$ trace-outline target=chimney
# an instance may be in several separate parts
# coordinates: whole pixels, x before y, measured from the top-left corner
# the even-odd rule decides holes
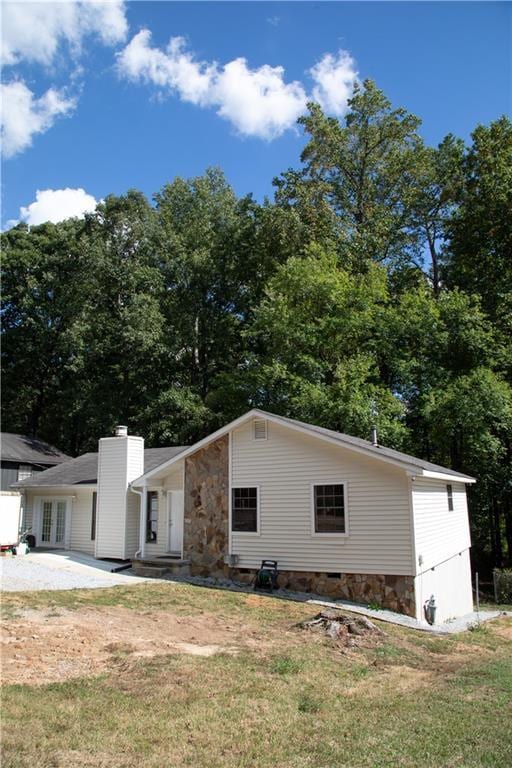
[[[120,425],[115,428],[115,436],[100,438],[98,447],[97,510],[95,553],[96,558],[127,559],[132,556],[138,546],[139,526],[138,498],[129,489],[129,483],[144,473],[144,438],[128,435],[127,426]]]
[[[377,429],[376,425],[372,425],[371,430],[371,442],[373,446],[378,446]]]

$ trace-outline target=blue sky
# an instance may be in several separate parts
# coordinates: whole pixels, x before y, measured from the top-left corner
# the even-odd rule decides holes
[[[23,219],[35,224],[46,217],[56,220],[111,193],[122,194],[132,186],[151,196],[176,175],[195,176],[214,164],[221,167],[238,194],[253,192],[258,199],[272,194],[272,178],[290,166],[297,166],[304,138],[294,126],[306,100],[315,93],[328,111],[342,117],[355,77],[374,79],[396,106],[403,106],[422,118],[424,139],[434,145],[450,132],[467,139],[473,128],[511,111],[511,4],[487,2],[377,2],[233,2],[225,3],[123,2],[114,0],[98,11],[77,0],[55,4],[4,3],[3,17],[4,92],[2,190],[2,222]],[[36,191],[51,191],[36,202]],[[169,38],[181,39],[168,49]]]

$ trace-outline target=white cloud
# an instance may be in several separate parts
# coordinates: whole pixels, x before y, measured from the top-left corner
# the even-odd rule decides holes
[[[202,105],[210,104],[215,80],[218,70],[216,63],[208,64],[194,61],[193,55],[184,50],[185,42],[181,37],[171,38],[166,52],[150,47],[151,32],[145,29],[138,33],[118,56],[118,70],[121,74],[134,81],[138,80],[165,88],[175,89],[183,100]]]
[[[220,75],[216,86],[218,114],[231,121],[242,134],[271,139],[279,136],[286,130],[294,126],[298,117],[304,112],[307,101],[307,97],[303,87],[299,82],[284,83],[284,67],[273,67],[266,65],[254,70],[249,69],[245,59],[240,58],[226,64]]]
[[[204,107],[215,107],[219,115],[228,120],[241,134],[268,139],[275,138],[294,125],[297,119],[305,110],[307,98],[303,85],[297,81],[285,83],[283,67],[265,65],[252,70],[244,58],[238,58],[222,66],[215,62],[210,63],[197,61],[192,53],[185,49],[185,41],[181,38],[171,38],[165,52],[150,46],[151,33],[147,30],[141,30],[118,56],[118,70],[121,75],[135,81],[141,81],[175,91],[182,100]]]
[[[0,86],[2,106],[1,127],[4,157],[8,158],[29,147],[35,134],[44,132],[52,126],[56,118],[70,114],[76,106],[76,99],[66,96],[65,91],[49,88],[40,98],[35,98],[34,93],[21,81],[14,81]]]
[[[83,39],[90,34],[98,36],[105,45],[113,45],[125,40],[128,29],[123,0],[66,0],[58,2],[48,2],[44,0],[19,0],[15,2],[4,2],[3,7],[2,57],[4,66],[16,64],[22,60],[27,60],[49,65],[55,57],[61,43],[67,43],[75,54],[79,51]]]
[[[313,99],[319,103],[325,111],[339,116],[344,114],[347,109],[347,102],[351,95],[358,76],[355,62],[348,52],[342,50],[338,52],[337,57],[331,54],[326,54],[318,63],[313,66],[309,72],[316,84],[313,90]]]
[[[25,207],[20,207],[20,219],[29,225],[36,225],[48,222],[57,223],[71,217],[83,217],[85,213],[94,211],[97,204],[96,199],[82,188],[67,188],[55,190],[49,189],[36,191],[36,200]]]
[[[222,66],[215,62],[198,61],[186,48],[184,39],[180,37],[171,38],[165,51],[151,46],[151,32],[143,28],[118,55],[117,69],[120,75],[130,80],[142,82],[173,91],[183,100],[199,106],[216,108],[219,115],[229,121],[241,134],[267,139],[275,138],[294,126],[298,117],[304,113],[308,99],[318,100],[326,111],[338,115],[344,114],[357,77],[355,62],[347,52],[339,51],[336,57],[327,53],[309,72],[315,84],[312,95],[307,94],[305,86],[298,81],[286,82],[284,67],[265,65],[251,70],[245,58],[237,58]]]

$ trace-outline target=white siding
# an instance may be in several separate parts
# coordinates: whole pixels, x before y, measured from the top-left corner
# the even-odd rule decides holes
[[[144,472],[144,442],[142,438],[129,436],[125,437],[102,438],[99,442],[98,471],[98,499],[96,545],[96,558],[106,558],[127,559],[131,553],[127,553],[127,542],[131,540],[131,534],[127,535],[127,514],[128,494],[132,495],[128,488],[129,483]]]
[[[415,579],[415,589],[417,613],[417,618],[425,623],[423,606],[433,594],[436,606],[436,624],[445,622],[450,619],[470,613],[473,609],[472,589],[469,550],[467,549],[460,555],[456,555],[438,566],[419,575]]]
[[[239,567],[258,567],[263,558],[277,559],[280,570],[291,570],[408,575],[413,574],[412,538],[410,520],[409,479],[403,470],[345,449],[334,446],[286,427],[268,421],[268,440],[254,440],[252,421],[232,431],[231,460],[232,485],[245,486],[259,485],[260,491],[260,535],[231,533],[231,552],[239,555]],[[332,483],[336,481],[347,482],[347,506],[349,533],[347,538],[312,536],[311,505],[311,483]]]
[[[184,484],[183,480],[184,462],[181,461],[171,466],[164,478],[158,480],[159,485],[163,486],[163,493],[159,492],[158,497],[158,520],[157,541],[153,543],[146,543],[145,548],[145,557],[148,558],[163,556],[169,552],[169,527],[167,497],[166,491],[175,490],[183,490]],[[151,490],[151,485],[149,485],[147,490]]]
[[[72,501],[71,514],[71,528],[70,549],[84,552],[94,555],[95,545],[95,541],[91,539],[93,489],[87,489],[74,492],[75,497]]]
[[[417,572],[423,572],[439,564],[471,546],[465,484],[452,481],[454,510],[449,511],[446,482],[432,479],[416,478],[412,485],[412,490]]]
[[[25,510],[24,527],[33,529],[29,532],[36,536],[36,546],[40,546],[40,517],[37,505],[41,498],[50,499],[64,499],[70,501],[70,514],[68,521],[69,529],[66,533],[66,539],[70,549],[94,555],[94,543],[91,539],[92,505],[93,488],[81,488],[75,487],[42,488],[25,491]]]

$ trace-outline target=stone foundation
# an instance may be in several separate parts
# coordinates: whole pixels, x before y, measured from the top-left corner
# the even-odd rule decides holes
[[[330,599],[342,599],[363,604],[373,603],[390,610],[414,617],[415,611],[414,578],[410,576],[363,574],[349,574],[343,573],[339,576],[333,577],[321,572],[280,571],[278,578],[278,587],[301,592],[312,592]],[[252,583],[257,570],[251,569],[248,574],[245,569],[231,569],[229,573],[231,579],[246,583]]]
[[[184,534],[183,557],[190,562],[190,575],[224,578],[229,577],[229,569],[223,561],[229,546],[229,496],[228,456],[229,450],[229,438],[225,436],[197,451],[185,459],[184,512]]]

